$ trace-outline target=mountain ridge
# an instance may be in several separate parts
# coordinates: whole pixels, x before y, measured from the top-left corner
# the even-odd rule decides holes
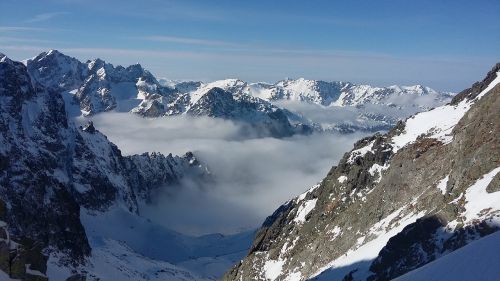
[[[499,127],[494,125],[499,119],[497,108],[500,101],[500,64],[497,64],[482,82],[477,83],[450,104],[417,114],[400,123],[386,134],[378,134],[358,141],[350,152],[346,153],[337,166],[333,166],[324,180],[301,195],[285,203],[266,219],[257,234],[248,256],[225,274],[224,280],[389,280],[421,266],[473,241],[498,230],[498,210],[499,162],[498,141]]]
[[[197,116],[206,116],[217,107],[218,114],[211,117],[228,119],[252,127],[256,130],[258,135],[270,135],[276,137],[285,137],[296,134],[334,131],[344,133],[351,133],[358,130],[372,132],[389,129],[399,120],[417,112],[443,104],[451,100],[452,94],[438,92],[423,86],[405,86],[373,87],[366,85],[357,85],[347,82],[330,82],[302,79],[282,80],[273,84],[257,83],[250,83],[237,79],[227,79],[204,83],[193,81],[176,82],[157,79],[138,64],[125,67],[111,65],[100,59],[89,60],[84,63],[51,49],[25,62],[32,77],[47,88],[68,92],[68,101],[78,104],[79,112],[75,111],[77,115],[90,116],[107,111],[131,112],[147,118],[185,114]],[[290,101],[321,106],[335,111],[339,108],[350,108],[352,117],[346,120],[324,123],[314,120],[299,110],[279,102]],[[219,88],[228,93],[219,92],[226,99],[214,99],[212,89]],[[369,112],[364,106],[377,106],[378,115]],[[276,117],[278,111],[282,111],[288,118]],[[205,102],[201,111],[199,101],[201,97]],[[195,106],[199,110],[191,110]]]
[[[188,174],[192,180],[210,181],[210,171],[191,152],[181,157],[156,153],[126,156],[90,123],[79,127],[67,114],[64,100],[60,92],[51,87],[46,88],[31,77],[25,65],[11,60],[0,53],[0,217],[3,236],[0,245],[0,269],[7,273],[13,278],[47,280],[47,272],[59,268],[78,268],[84,265],[90,266],[93,251],[99,251],[108,259],[116,252],[133,252],[110,242],[113,247],[98,248],[103,244],[91,245],[86,226],[82,224],[80,214],[82,210],[104,213],[118,206],[131,217],[138,217],[140,212],[139,203],[147,201],[159,191],[175,187]],[[70,270],[64,279],[79,272]],[[82,270],[93,269],[85,266]],[[155,263],[148,264],[154,268]]]

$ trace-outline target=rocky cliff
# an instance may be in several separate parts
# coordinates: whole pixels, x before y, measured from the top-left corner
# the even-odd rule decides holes
[[[40,255],[47,257],[55,251],[61,255],[61,263],[76,265],[84,263],[91,251],[84,228],[80,220],[80,209],[103,211],[118,204],[132,213],[139,213],[139,202],[146,200],[159,188],[166,188],[176,184],[188,174],[200,180],[210,177],[208,170],[190,153],[181,157],[156,153],[130,156],[123,156],[118,148],[112,143],[90,123],[84,126],[78,126],[67,116],[63,98],[57,87],[68,87],[62,82],[57,82],[55,87],[46,87],[37,81],[44,78],[32,79],[25,65],[11,60],[0,53],[0,194],[2,229],[9,233],[9,241],[0,243],[2,249],[15,249],[16,253],[5,255],[5,251],[0,254],[0,258],[9,260],[11,269],[5,271],[23,279],[29,268],[15,263],[16,256],[26,261],[35,247]],[[37,266],[36,270],[44,277],[46,266]],[[18,274],[12,271],[12,266],[20,266],[23,270]],[[75,62],[75,68],[67,71],[67,75],[73,75],[75,69],[80,69]],[[2,239],[6,239],[7,234],[2,234]]]
[[[248,256],[225,275],[224,280],[389,280],[437,259],[473,241],[498,230],[500,222],[500,153],[499,148],[500,64],[497,64],[482,81],[458,95],[452,103],[411,117],[400,123],[386,134],[378,134],[358,141],[352,151],[348,152],[321,182],[302,194],[279,207],[263,224],[256,236]]]

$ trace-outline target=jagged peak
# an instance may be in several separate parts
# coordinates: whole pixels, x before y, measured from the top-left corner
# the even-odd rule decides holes
[[[41,53],[33,58],[28,60],[29,61],[42,61],[47,59],[51,60],[57,58],[59,58],[69,60],[77,60],[76,58],[69,56],[55,49],[50,49],[47,51],[45,51]]]
[[[112,65],[107,63],[103,60],[99,58],[93,58],[95,59],[87,60],[86,64],[87,64],[89,70],[96,69],[98,69],[107,65],[110,65],[112,68]]]
[[[0,62],[7,62],[5,61],[10,60],[6,55],[0,52]]]
[[[12,60],[6,55],[2,53],[0,53],[0,62],[3,66],[8,68],[11,69],[16,69],[15,72],[21,71],[21,75],[26,75],[27,77],[27,73],[24,73],[26,69],[25,65],[23,63],[16,61]]]
[[[48,55],[62,55],[62,53],[55,49],[49,49],[49,51],[45,54]]]

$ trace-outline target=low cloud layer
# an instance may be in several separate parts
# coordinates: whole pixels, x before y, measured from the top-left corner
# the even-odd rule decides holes
[[[187,182],[183,185],[179,194],[160,195],[155,205],[147,207],[142,211],[147,217],[168,227],[185,233],[198,234],[217,232],[228,233],[258,227],[266,216],[270,215],[280,204],[301,193],[323,178],[327,172],[361,135],[325,135],[297,136],[285,139],[265,138],[244,139],[240,134],[240,126],[230,121],[208,118],[171,117],[155,119],[144,119],[129,113],[104,113],[93,118],[96,128],[100,130],[126,154],[131,154],[155,151],[180,155],[188,151],[193,151],[201,160],[207,164],[216,177],[216,184],[208,188],[201,188]]]

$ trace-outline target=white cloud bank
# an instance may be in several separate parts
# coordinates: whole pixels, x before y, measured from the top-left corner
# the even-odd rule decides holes
[[[234,232],[244,229],[255,228],[282,203],[299,194],[324,177],[328,171],[361,135],[325,135],[297,136],[285,139],[265,138],[246,139],[240,136],[240,126],[230,121],[210,118],[171,117],[154,119],[146,119],[127,113],[106,113],[93,117],[95,127],[108,136],[126,155],[150,151],[157,151],[166,154],[171,153],[180,155],[188,151],[192,151],[207,164],[216,177],[215,186],[200,188],[186,183],[179,194],[165,194],[159,196],[155,206],[143,210],[144,215],[168,227],[185,233],[198,234],[217,232]]]

